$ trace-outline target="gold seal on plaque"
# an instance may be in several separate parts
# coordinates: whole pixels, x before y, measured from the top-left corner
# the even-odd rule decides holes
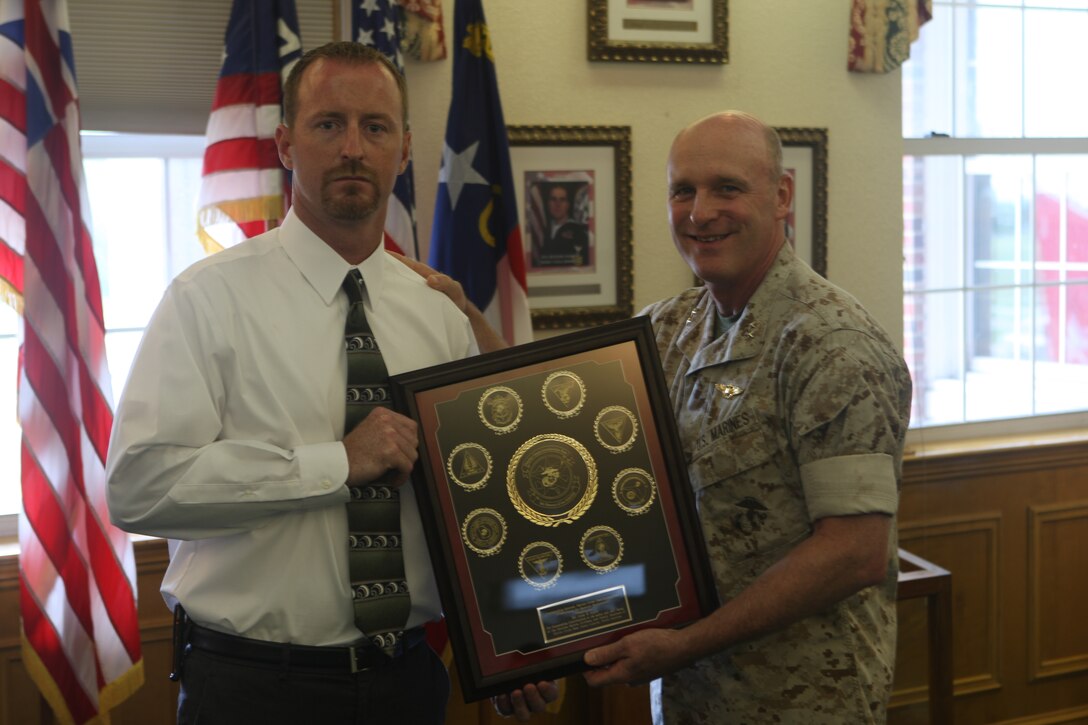
[[[483,488],[490,478],[492,471],[492,459],[489,453],[482,445],[475,443],[463,443],[456,446],[448,457],[446,467],[450,478],[458,485],[468,491],[473,491]]]
[[[482,556],[490,556],[499,552],[506,538],[506,523],[501,514],[491,508],[480,508],[472,511],[466,516],[461,529],[464,542],[473,551]]]
[[[597,489],[597,474],[596,465],[586,448],[573,438],[559,434],[541,434],[533,437],[521,445],[512,457],[507,470],[507,488],[510,499],[517,511],[528,520],[543,526],[556,526],[563,523],[571,523],[586,512],[596,497]]]
[[[580,544],[581,558],[586,565],[599,573],[604,573],[614,570],[619,564],[623,555],[623,540],[619,533],[611,527],[600,525],[589,528],[583,535]]]
[[[584,405],[586,393],[585,386],[580,377],[571,371],[563,370],[551,373],[545,380],[541,388],[541,392],[545,406],[553,413],[560,418],[568,418],[577,415]]]
[[[507,386],[494,386],[485,390],[478,403],[478,414],[482,422],[490,429],[501,434],[508,433],[516,429],[522,417],[522,401],[517,392]]]
[[[634,414],[624,406],[608,406],[600,411],[595,419],[594,428],[595,437],[602,446],[615,453],[625,452],[633,446],[638,434],[638,421]]]
[[[650,508],[656,497],[656,483],[648,472],[639,468],[629,468],[621,471],[615,478],[612,485],[612,496],[617,505],[629,515],[633,516],[643,514]]]
[[[519,569],[521,577],[531,586],[537,589],[544,589],[554,586],[560,577],[562,570],[562,557],[559,551],[553,544],[543,541],[536,541],[525,546],[519,557]]]

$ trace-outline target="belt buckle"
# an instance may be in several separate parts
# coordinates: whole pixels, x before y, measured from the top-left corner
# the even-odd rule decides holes
[[[350,663],[350,673],[355,674],[370,669],[369,667],[360,666],[360,656],[366,651],[366,647],[358,647],[351,645],[347,647]]]

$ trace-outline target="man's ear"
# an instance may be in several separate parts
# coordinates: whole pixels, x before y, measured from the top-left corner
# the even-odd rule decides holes
[[[791,172],[783,172],[778,182],[777,193],[776,218],[781,219],[785,219],[788,215],[792,206],[794,191],[794,180]]]
[[[275,142],[281,163],[287,170],[293,170],[293,165],[291,152],[290,129],[281,123],[277,127],[275,131]]]

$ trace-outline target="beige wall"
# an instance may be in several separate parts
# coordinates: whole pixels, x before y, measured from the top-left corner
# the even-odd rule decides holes
[[[587,5],[581,0],[485,0],[506,122],[511,125],[629,125],[632,129],[633,210],[635,309],[689,286],[691,274],[673,249],[665,217],[664,163],[673,135],[691,120],[728,107],[746,110],[777,126],[826,127],[829,131],[828,277],[860,298],[897,340],[901,339],[902,315],[900,73],[885,75],[854,74],[846,71],[850,3],[846,0],[729,0],[729,63],[723,66],[635,63],[592,63],[587,60]],[[451,88],[452,61],[410,64],[407,69],[412,109],[420,237],[425,246],[429,240],[438,168]],[[451,43],[453,2],[446,2],[446,36]]]

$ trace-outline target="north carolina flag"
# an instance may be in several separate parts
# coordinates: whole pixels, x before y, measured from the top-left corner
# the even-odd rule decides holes
[[[454,13],[453,86],[439,180],[429,258],[430,265],[461,282],[468,296],[510,344],[518,344],[532,340],[532,328],[527,296],[525,265],[508,144],[489,35],[480,0],[457,0]]]
[[[389,0],[354,0],[352,15],[352,38],[358,43],[374,47],[388,57],[403,76],[404,67],[401,49],[401,39],[403,23],[403,9]],[[397,177],[388,202],[385,226],[385,247],[414,259],[419,259],[416,232],[415,201],[413,165],[410,158],[406,170]]]
[[[111,389],[104,342],[105,327],[83,178],[73,49],[65,0],[0,0],[0,295],[23,312],[19,378],[18,414],[22,432],[21,457],[22,508],[19,518],[19,582],[23,665],[60,723],[109,723],[109,711],[142,685],[144,677],[137,614],[133,547],[127,535],[110,524],[105,498],[104,464],[112,420]]]
[[[234,0],[225,36],[224,58],[207,127],[203,174],[198,206],[198,236],[207,253],[213,253],[277,226],[284,216],[289,202],[289,179],[280,162],[274,140],[275,130],[282,117],[282,85],[294,62],[303,54],[294,0]]]

